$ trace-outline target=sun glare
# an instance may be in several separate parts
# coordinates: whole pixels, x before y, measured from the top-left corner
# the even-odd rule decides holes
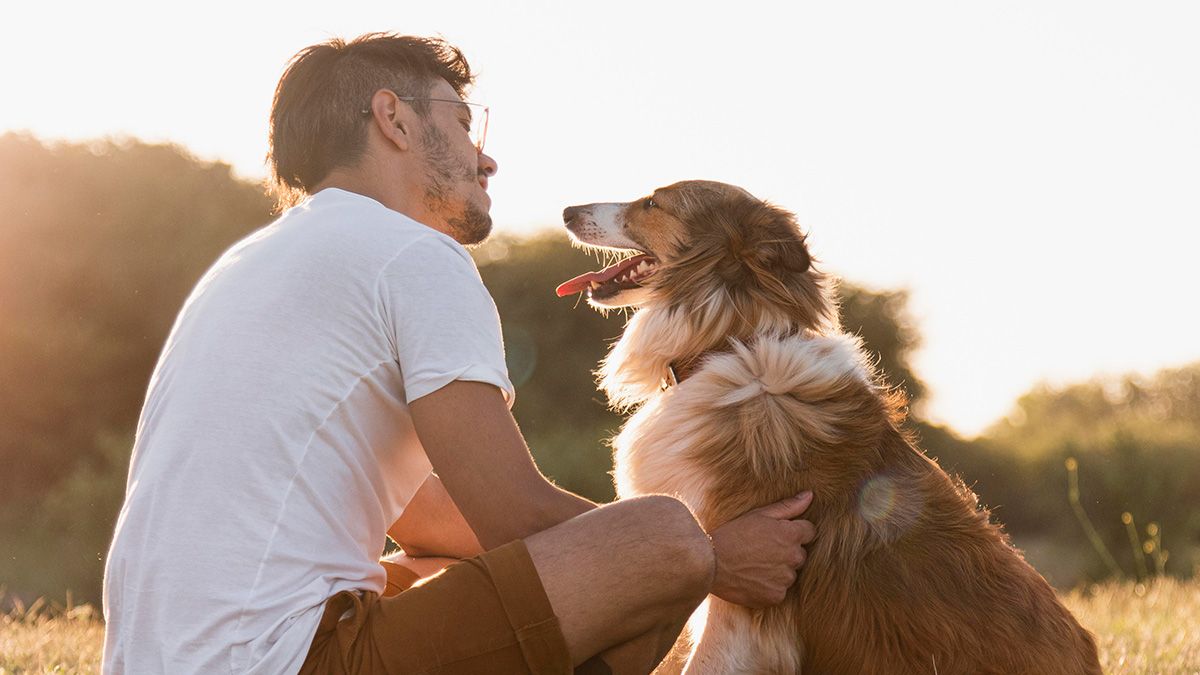
[[[143,2],[71,7],[71,22],[59,22],[59,5],[22,5],[0,45],[0,59],[8,63],[0,109],[0,131],[26,130],[44,139],[92,139],[118,135],[179,143],[201,158],[228,161],[242,178],[262,179],[271,91],[288,58],[303,46],[328,38],[389,29],[441,35],[463,47],[480,77],[472,97],[491,106],[488,151],[501,166],[490,186],[498,232],[521,235],[558,225],[564,204],[626,200],[677,179],[708,178],[736,183],[797,213],[822,263],[850,281],[878,288],[908,287],[924,341],[916,361],[931,390],[927,414],[972,434],[1008,412],[1015,397],[1040,380],[1058,381],[1132,370],[1143,372],[1200,358],[1200,318],[1190,311],[1200,211],[1193,186],[1200,183],[1200,93],[1191,64],[1200,62],[1200,46],[1192,31],[1200,10],[1188,4],[1129,13],[1113,6],[964,4],[942,9],[879,2],[867,13],[838,5],[750,8],[736,12],[701,5],[688,12],[685,31],[669,8],[641,3],[599,8],[473,2],[451,8],[405,6],[403,16],[363,5],[334,8],[310,2],[287,12],[253,3],[194,13],[186,31],[154,29],[162,7]]]

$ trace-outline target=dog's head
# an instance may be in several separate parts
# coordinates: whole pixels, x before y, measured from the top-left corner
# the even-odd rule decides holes
[[[814,269],[803,235],[791,213],[760,200],[739,187],[708,181],[686,181],[660,188],[647,197],[628,203],[605,203],[568,207],[563,218],[574,239],[584,246],[634,254],[601,271],[584,274],[560,285],[559,296],[585,291],[591,304],[600,307],[664,307],[698,319],[718,313],[739,318],[743,329],[819,329],[834,320],[835,308],[827,297],[825,276]],[[740,336],[747,332],[727,324],[725,335]]]

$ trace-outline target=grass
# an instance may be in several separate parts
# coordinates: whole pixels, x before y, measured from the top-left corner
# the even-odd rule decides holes
[[[1082,624],[1096,635],[1103,668],[1106,673],[1128,675],[1157,674],[1200,675],[1200,577],[1188,582],[1167,578],[1160,578],[1143,584],[1110,582],[1065,595],[1063,601]]]
[[[91,605],[71,606],[49,606],[40,599],[27,608],[14,601],[15,607],[6,614],[0,614],[0,675],[20,673],[98,673],[103,642],[104,626],[97,611]]]
[[[1163,578],[1144,584],[1109,582],[1064,595],[1063,600],[1081,622],[1097,635],[1104,671],[1113,675],[1200,675],[1200,578],[1185,582]],[[0,614],[0,675],[20,673],[98,673],[103,639],[103,625],[94,609],[86,605],[75,607],[50,606],[40,600],[29,607],[18,606],[6,614]]]

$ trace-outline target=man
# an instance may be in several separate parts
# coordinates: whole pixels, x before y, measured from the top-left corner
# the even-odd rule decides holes
[[[372,33],[347,44],[336,40],[300,51],[278,83],[271,118],[271,165],[294,207],[226,252],[202,278],[182,309],[152,377],[137,433],[127,492],[105,572],[105,665],[109,672],[209,673],[379,672],[473,673],[649,672],[670,648],[687,616],[709,592],[754,607],[778,602],[794,580],[814,528],[798,518],[808,505],[807,495],[757,510],[705,535],[685,505],[667,496],[650,496],[600,507],[554,486],[538,472],[509,411],[514,394],[505,369],[496,309],[463,246],[480,242],[490,233],[488,183],[498,166],[469,133],[479,114],[461,99],[473,76],[460,51],[437,40]],[[406,555],[380,565],[385,531],[403,547]],[[410,582],[460,558],[470,558],[411,588]]]

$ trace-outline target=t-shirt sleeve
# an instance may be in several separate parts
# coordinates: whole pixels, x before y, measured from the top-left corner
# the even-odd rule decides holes
[[[384,269],[380,279],[383,308],[388,333],[403,381],[406,401],[410,403],[456,380],[478,381],[492,384],[501,390],[509,407],[513,404],[515,392],[507,373],[499,317],[494,301],[486,289],[471,258],[458,243],[431,234],[410,244],[394,257]]]

